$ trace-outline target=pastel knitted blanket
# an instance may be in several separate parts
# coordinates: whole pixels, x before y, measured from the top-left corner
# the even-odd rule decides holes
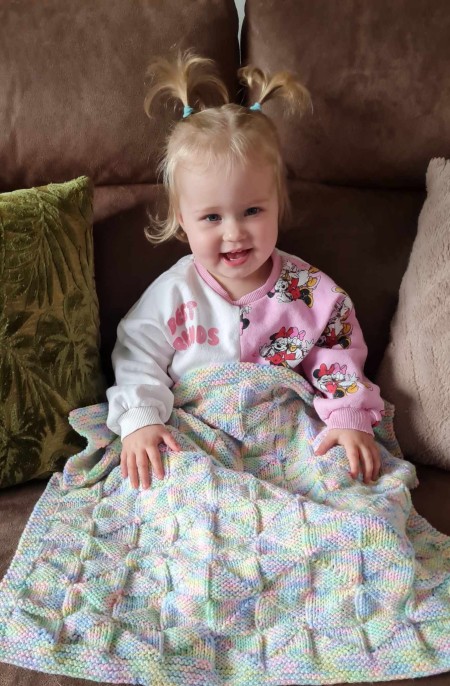
[[[384,420],[376,430],[382,456],[382,476],[373,487],[351,479],[344,450],[337,446],[321,457],[313,456],[314,441],[323,427],[313,408],[311,386],[291,370],[245,363],[203,368],[184,376],[174,388],[175,406],[169,423],[181,451],[163,450],[165,480],[155,480],[149,490],[133,489],[119,471],[120,440],[105,427],[106,405],[97,405],[72,412],[71,425],[88,440],[84,451],[69,459],[62,473],[54,473],[29,519],[9,569],[0,586],[0,659],[23,667],[97,681],[152,686],[275,686],[387,680],[421,676],[450,670],[450,539],[436,531],[412,508],[409,488],[416,485],[415,468],[401,457],[392,429],[393,406],[386,405]]]

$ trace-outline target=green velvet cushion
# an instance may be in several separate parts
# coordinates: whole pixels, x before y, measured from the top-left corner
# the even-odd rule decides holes
[[[0,194],[0,488],[36,478],[43,478],[62,468],[66,459],[83,447],[83,441],[70,428],[67,418],[69,410],[103,400],[104,384],[100,367],[98,303],[94,279],[92,221],[93,185],[86,176],[68,182]]]

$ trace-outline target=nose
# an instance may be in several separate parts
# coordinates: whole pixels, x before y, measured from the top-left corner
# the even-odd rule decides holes
[[[244,233],[244,231],[240,221],[234,218],[227,221],[224,227],[224,232],[223,236],[224,240],[235,242],[241,239]]]

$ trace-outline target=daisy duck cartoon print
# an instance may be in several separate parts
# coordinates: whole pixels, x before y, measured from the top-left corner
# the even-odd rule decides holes
[[[332,348],[338,344],[343,348],[348,348],[351,343],[352,326],[347,320],[353,308],[353,304],[348,295],[344,290],[337,286],[332,289],[332,290],[343,295],[343,299],[336,302],[333,308],[333,311],[327,326],[318,340],[316,344],[320,347]]]
[[[281,274],[275,285],[273,290],[268,293],[269,298],[276,296],[278,301],[282,303],[293,302],[297,300],[302,300],[308,307],[312,307],[313,303],[313,291],[318,285],[320,278],[317,274],[319,270],[312,266],[307,269],[301,269],[291,261],[287,261]]]
[[[325,329],[315,345],[319,347],[332,349],[341,347],[346,350],[351,344],[351,336],[353,328],[348,320],[353,308],[353,304],[349,296],[342,288],[335,286],[332,291],[343,296],[334,304],[331,316]],[[347,373],[347,365],[334,362],[328,365],[323,363],[313,371],[316,386],[322,393],[329,394],[334,398],[341,398],[349,394],[356,393],[361,386],[371,390],[371,384],[361,382],[355,373]]]

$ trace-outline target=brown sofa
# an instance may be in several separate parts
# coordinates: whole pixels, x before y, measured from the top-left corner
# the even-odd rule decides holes
[[[432,156],[450,157],[450,95],[445,90],[450,70],[450,12],[447,0],[338,0],[248,0],[242,34],[242,62],[250,61],[268,70],[289,69],[297,71],[313,95],[314,111],[300,122],[285,119],[274,104],[266,107],[279,126],[288,170],[293,213],[279,240],[280,247],[320,266],[351,294],[370,350],[365,372],[373,379],[389,338],[389,325],[396,307],[399,288],[417,228],[417,218],[425,198],[425,171]],[[0,192],[72,179],[85,173],[95,182],[94,225],[96,281],[100,304],[103,363],[108,380],[112,380],[110,357],[118,322],[146,286],[187,250],[180,242],[154,248],[143,238],[147,207],[153,210],[165,202],[156,174],[157,154],[174,113],[166,108],[151,122],[143,112],[145,67],[152,56],[188,46],[216,59],[232,93],[241,98],[235,76],[239,62],[238,19],[233,0],[177,0],[125,2],[121,0],[74,0],[67,4],[59,0],[1,0],[0,7]],[[46,487],[45,481],[33,481],[0,492],[0,577],[6,572],[30,512]],[[411,494],[417,510],[439,530],[450,535],[450,515],[445,503],[450,487],[450,472],[418,465],[419,486]],[[38,673],[0,663],[0,686],[81,685],[84,680]],[[425,683],[450,684],[449,673],[421,680]]]

